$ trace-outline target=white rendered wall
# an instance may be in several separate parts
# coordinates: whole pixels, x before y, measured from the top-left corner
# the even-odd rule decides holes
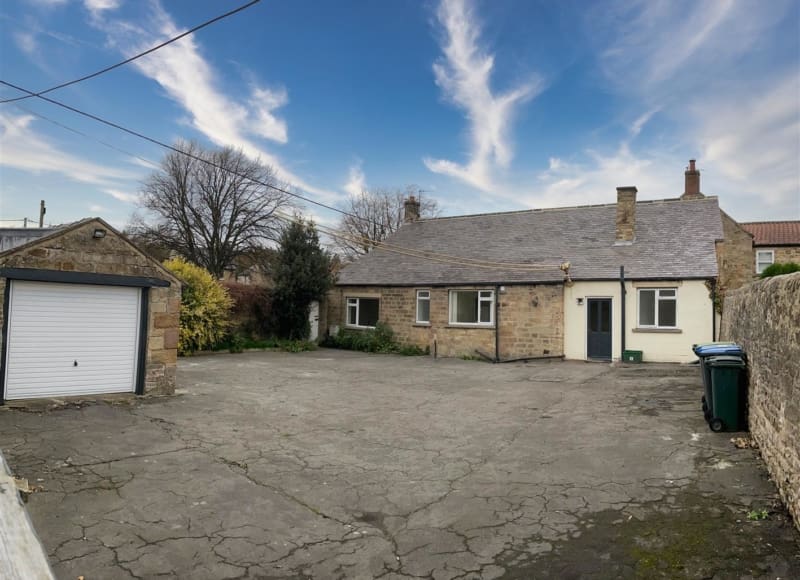
[[[643,361],[648,362],[690,362],[696,358],[691,351],[692,344],[712,341],[712,302],[704,281],[700,280],[683,281],[626,282],[626,350],[643,350]],[[586,360],[587,298],[612,298],[612,357],[617,361],[621,354],[621,289],[619,281],[611,282],[577,282],[564,288],[564,352],[567,359]],[[637,330],[638,293],[637,288],[677,288],[677,328],[680,332],[651,332]],[[582,305],[577,304],[578,298],[582,298]]]

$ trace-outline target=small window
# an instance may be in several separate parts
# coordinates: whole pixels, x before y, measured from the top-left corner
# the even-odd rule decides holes
[[[470,290],[468,291],[451,291],[450,296],[450,314],[449,319],[451,324],[493,325],[493,321],[494,301],[494,291],[482,291]]]
[[[642,328],[676,328],[677,324],[677,290],[673,288],[671,289],[639,289],[638,294],[639,301],[638,318],[638,326]]]
[[[760,250],[756,252],[756,273],[761,274],[766,268],[774,263],[774,250]]]
[[[425,324],[430,323],[430,290],[417,290],[416,295],[416,322]]]
[[[374,328],[378,322],[379,310],[379,299],[375,298],[353,298],[347,297],[347,325],[357,327]]]

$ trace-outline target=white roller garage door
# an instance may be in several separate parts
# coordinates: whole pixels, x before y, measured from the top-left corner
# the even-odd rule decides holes
[[[11,281],[5,380],[5,399],[69,396],[89,394],[131,392],[135,391],[141,297],[141,288],[128,287],[21,281]]]

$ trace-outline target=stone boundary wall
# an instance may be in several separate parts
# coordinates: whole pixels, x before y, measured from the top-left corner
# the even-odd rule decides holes
[[[762,455],[786,505],[800,528],[800,272],[760,280],[731,293],[726,297],[721,328],[721,340],[732,340],[741,345],[747,353],[749,366],[749,415],[750,429],[761,450]]]

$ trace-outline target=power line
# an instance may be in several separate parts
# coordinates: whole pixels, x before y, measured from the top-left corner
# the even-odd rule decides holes
[[[152,53],[189,35],[199,30],[242,11],[252,6],[262,0],[253,0],[248,3],[205,22],[190,29],[178,35],[147,50],[115,64],[104,68],[95,72],[81,77],[49,88],[45,90],[18,97],[0,100],[0,104],[15,102],[35,97],[39,97],[43,95],[96,77],[134,61],[142,57]]]
[[[185,151],[108,120],[76,108],[51,98],[36,94],[24,88],[0,79],[0,84],[6,85],[73,112],[127,133],[220,170],[326,209],[370,223],[370,220],[287,190],[242,174],[204,158]],[[450,255],[429,251],[415,250],[363,237],[357,237],[321,227],[320,230],[332,237],[365,243],[392,252],[435,261],[457,265],[526,271],[558,269],[560,265],[511,263],[494,262]],[[84,133],[41,115],[29,112],[79,135],[93,139]],[[146,159],[99,140],[95,140],[113,149],[151,164],[155,163]]]
[[[13,88],[80,115],[119,130],[159,146],[221,170],[231,172],[242,178],[249,179],[248,177],[236,173],[213,162],[182,150],[173,146],[116,123],[76,108],[46,96],[38,95],[34,92],[4,80],[0,79],[0,84]],[[262,185],[274,190],[326,209],[359,219],[365,219],[358,216],[304,196],[270,184],[258,182]]]

